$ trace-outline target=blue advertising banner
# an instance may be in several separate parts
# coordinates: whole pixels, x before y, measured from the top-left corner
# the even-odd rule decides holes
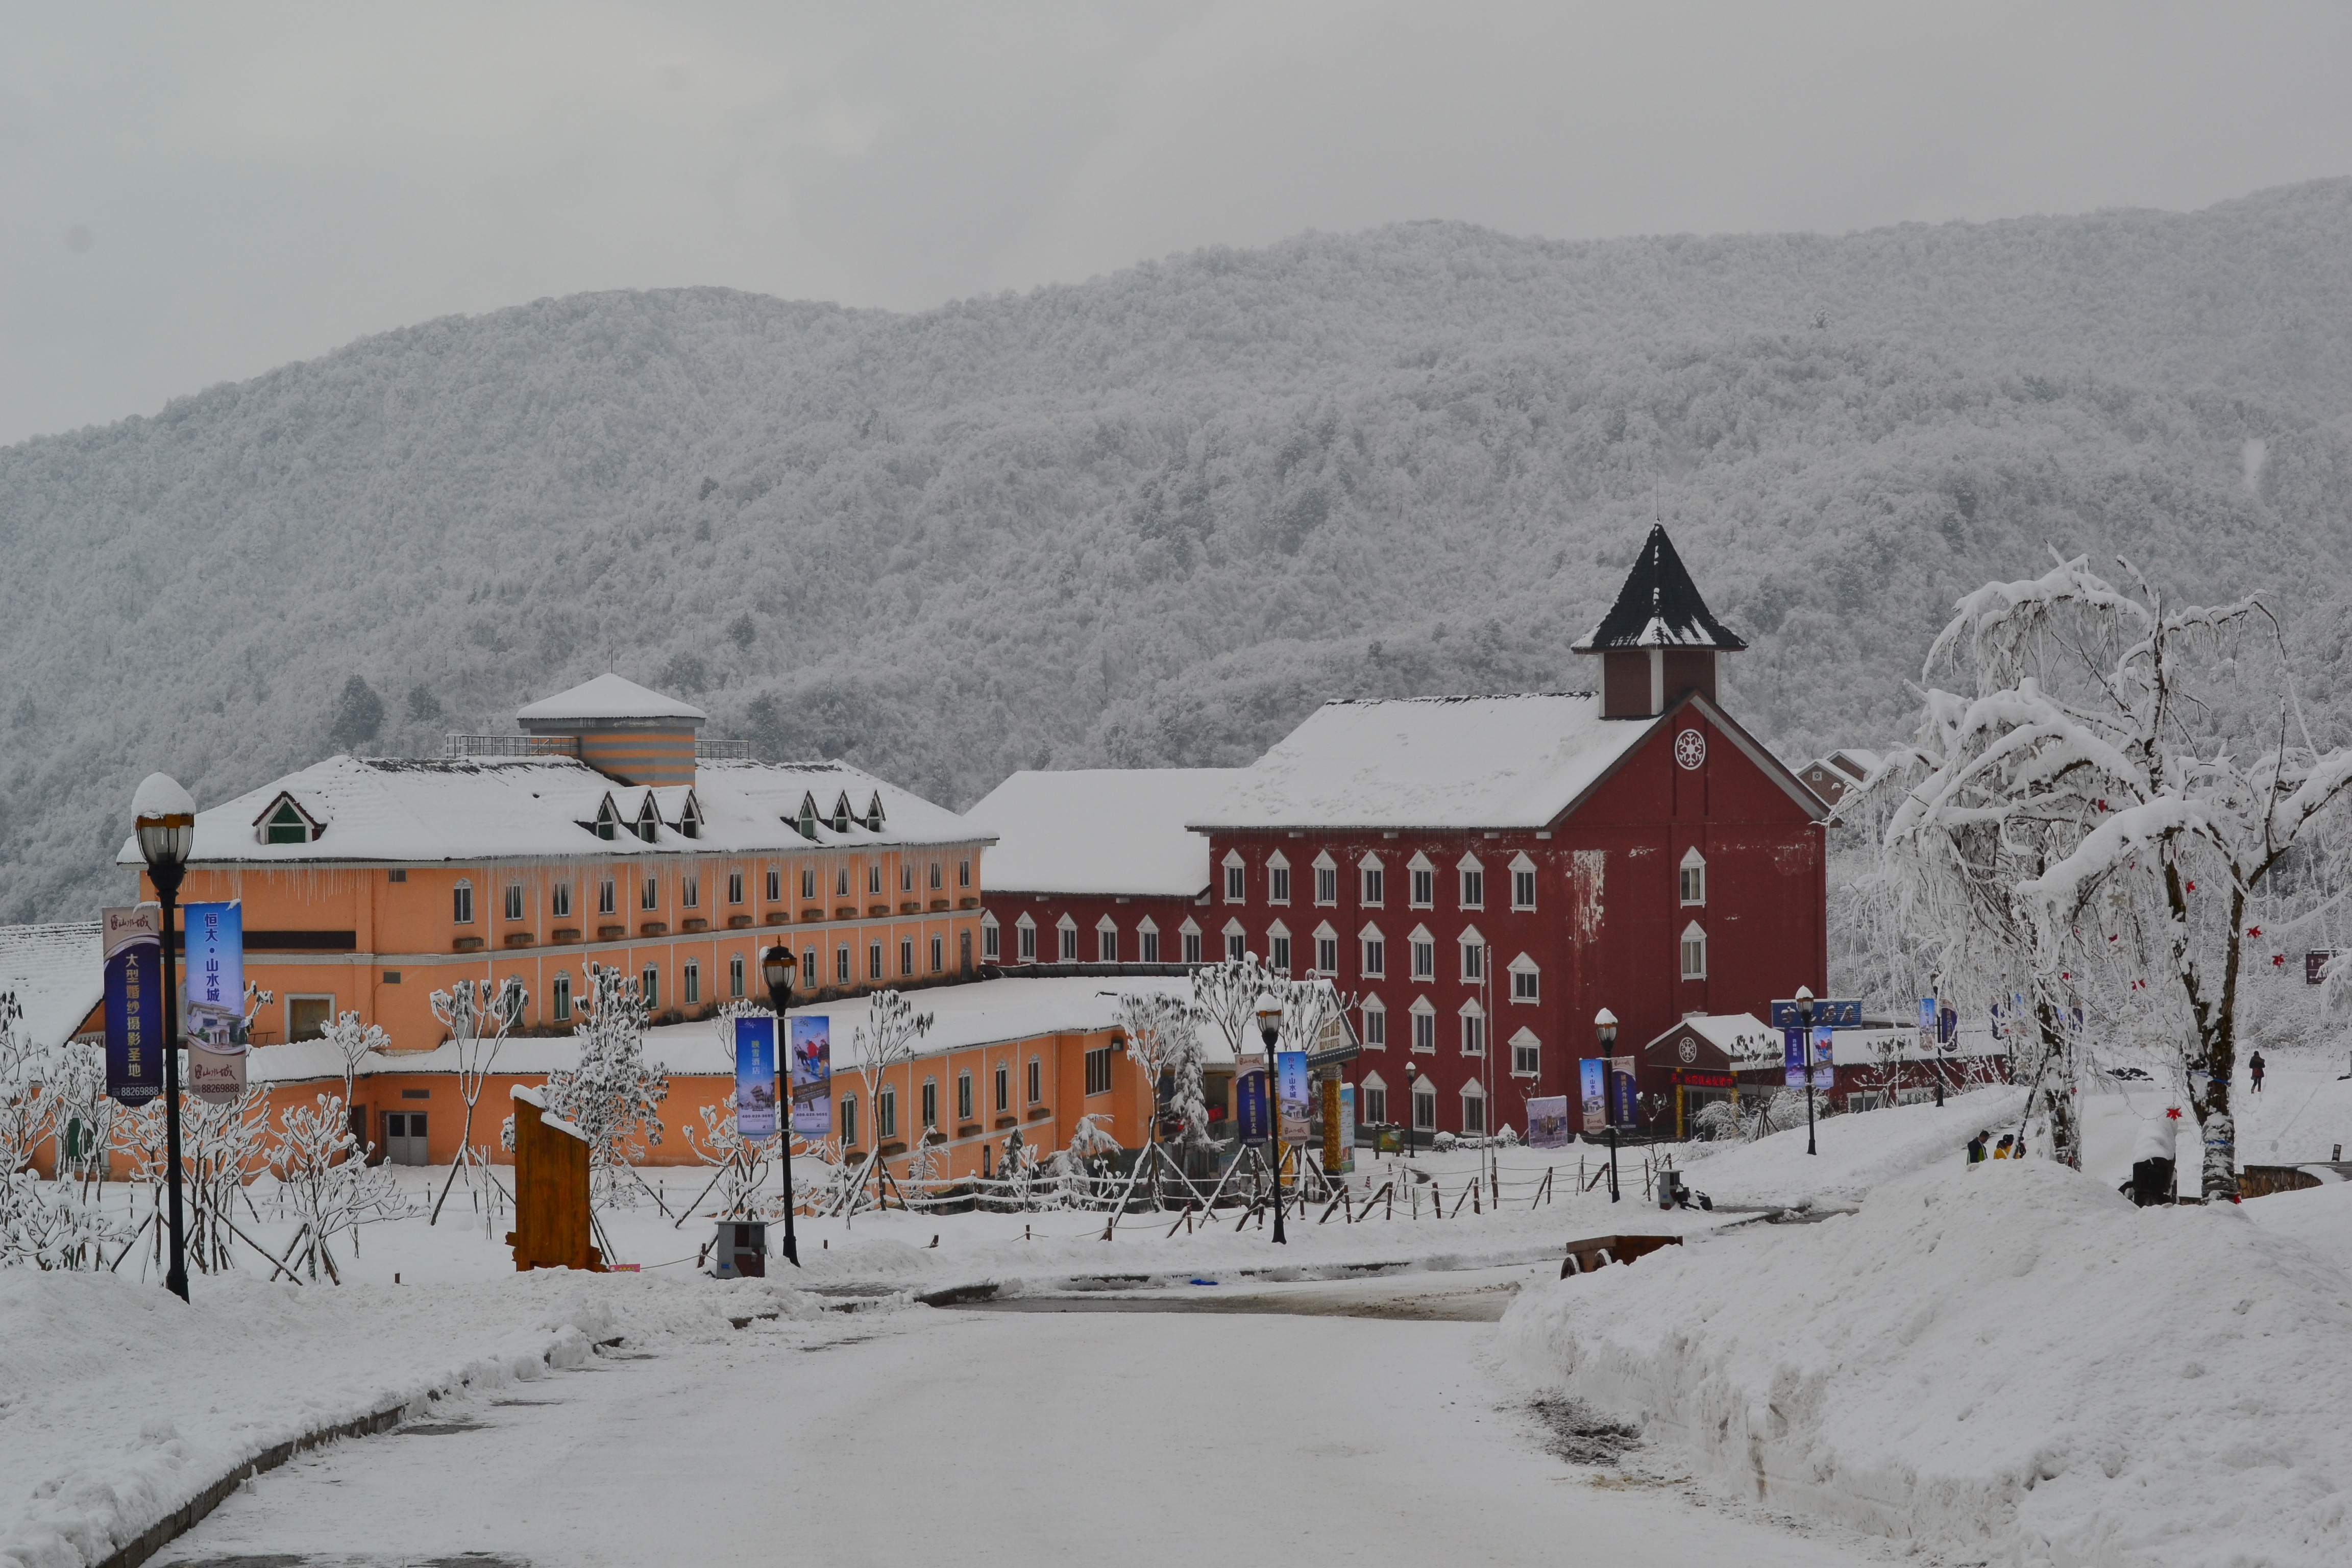
[[[1307,1052],[1286,1051],[1276,1054],[1281,1138],[1286,1144],[1303,1145],[1308,1141],[1311,1114]]]
[[[1636,1058],[1627,1056],[1609,1058],[1610,1109],[1612,1124],[1631,1128],[1638,1123],[1638,1088],[1636,1075]]]
[[[245,1047],[245,990],[241,902],[194,902],[184,905],[184,1035],[216,1053],[236,1052]]]
[[[1234,1087],[1234,1103],[1238,1140],[1246,1144],[1265,1143],[1271,1131],[1266,1078],[1263,1056],[1244,1056],[1238,1060]]]
[[[1862,1027],[1862,1004],[1859,998],[1820,998],[1813,1001],[1812,1022],[1837,1027]],[[1793,999],[1776,999],[1769,1003],[1769,1023],[1773,1027],[1785,1029],[1801,1024],[1798,1003]]]
[[[110,908],[101,910],[106,1034],[107,1094],[128,1107],[142,1104],[162,1093],[163,1086],[163,1025],[159,907],[145,904],[133,908]]]
[[[738,1134],[748,1142],[762,1142],[776,1135],[778,1124],[775,1018],[769,1015],[744,1015],[735,1019],[735,1109]]]
[[[789,1067],[792,1101],[791,1124],[793,1133],[804,1137],[828,1136],[832,1129],[832,1105],[829,1090],[830,1074],[829,1016],[802,1016],[790,1018],[791,1052]]]
[[[1601,1058],[1580,1060],[1580,1091],[1582,1128],[1587,1132],[1604,1131],[1608,1125],[1606,1075],[1607,1064]]]
[[[1790,1027],[1784,1031],[1784,1087],[1801,1089],[1807,1085],[1806,1049],[1806,1031],[1801,1027]]]
[[[1813,1081],[1817,1087],[1827,1087],[1833,1083],[1833,1031],[1828,1026],[1817,1026],[1813,1032],[1811,1067]]]

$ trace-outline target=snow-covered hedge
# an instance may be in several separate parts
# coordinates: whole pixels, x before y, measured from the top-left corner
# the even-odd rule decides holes
[[[1804,1227],[1756,1227],[1526,1292],[1503,1321],[1505,1347],[1533,1380],[1643,1425],[1652,1437],[1685,1446],[1703,1470],[1750,1497],[2010,1564],[2336,1564],[2352,1562],[2352,1453],[2341,1440],[2352,1397],[2352,1288],[2342,1271],[2300,1243],[2263,1232],[2237,1206],[2137,1209],[2093,1180],[2044,1161],[1927,1171],[1876,1190],[1858,1214]]]

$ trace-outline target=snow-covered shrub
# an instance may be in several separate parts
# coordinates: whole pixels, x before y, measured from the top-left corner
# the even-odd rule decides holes
[[[269,1149],[268,1161],[278,1180],[278,1200],[288,1215],[300,1222],[301,1255],[313,1279],[323,1263],[331,1279],[341,1280],[330,1247],[331,1237],[372,1221],[403,1217],[410,1210],[391,1171],[366,1164],[363,1147],[351,1132],[345,1103],[333,1094],[320,1094],[314,1109],[289,1107],[280,1113],[280,1131]]]

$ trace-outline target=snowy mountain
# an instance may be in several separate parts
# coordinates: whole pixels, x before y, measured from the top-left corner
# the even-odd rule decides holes
[[[571,297],[393,332],[114,425],[0,448],[0,920],[81,919],[124,886],[110,864],[140,774],[170,768],[207,805],[338,749],[435,752],[445,729],[508,727],[516,706],[609,668],[692,700],[770,756],[835,754],[959,807],[1018,767],[1244,763],[1323,697],[1585,687],[1595,674],[1567,648],[1600,618],[1657,509],[1715,613],[1754,646],[1727,661],[1727,702],[1788,754],[1895,740],[1909,726],[1905,685],[1956,595],[1990,576],[2038,573],[2046,544],[2131,559],[2184,592],[2273,589],[2326,702],[2352,679],[2352,180],[2276,190],[2189,216],[2131,212],[1861,233],[1553,244],[1438,223],[1179,257],[1103,279],[903,316],[705,289]]]

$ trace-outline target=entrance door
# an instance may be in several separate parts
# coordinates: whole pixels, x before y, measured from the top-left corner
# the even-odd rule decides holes
[[[394,1164],[424,1166],[428,1163],[426,1146],[426,1115],[424,1111],[384,1112],[384,1136],[386,1158]]]

